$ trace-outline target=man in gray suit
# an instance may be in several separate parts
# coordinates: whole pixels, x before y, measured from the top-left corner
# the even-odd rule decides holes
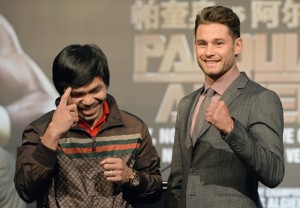
[[[244,72],[240,72],[236,64],[238,56],[242,50],[243,44],[240,34],[240,21],[238,17],[231,9],[220,6],[205,7],[196,17],[195,26],[195,48],[198,64],[205,76],[205,83],[202,87],[181,100],[178,107],[171,171],[168,181],[168,190],[167,207],[181,207],[226,208],[231,207],[244,208],[261,207],[258,192],[259,181],[267,187],[273,188],[280,184],[284,176],[283,133],[283,111],[281,102],[277,94],[250,80]],[[199,131],[197,118],[199,107],[204,101],[208,87],[214,90],[210,105],[206,109],[203,116],[206,120]]]

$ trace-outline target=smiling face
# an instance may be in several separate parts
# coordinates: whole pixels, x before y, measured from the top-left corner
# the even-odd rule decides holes
[[[222,76],[236,64],[236,56],[241,52],[242,46],[242,41],[240,37],[235,39],[230,35],[228,27],[224,25],[216,23],[212,23],[210,24],[201,24],[199,25],[195,34],[195,48],[197,57],[197,61],[199,66],[205,74],[205,78],[206,82],[211,85]]]
[[[102,79],[98,77],[96,77],[92,82],[82,87],[77,88],[73,88],[71,94],[70,98],[69,103],[76,104],[77,106],[78,113],[80,118],[81,119],[86,122],[92,127],[94,126],[101,117],[103,113],[103,102],[105,101],[107,93],[107,88]]]

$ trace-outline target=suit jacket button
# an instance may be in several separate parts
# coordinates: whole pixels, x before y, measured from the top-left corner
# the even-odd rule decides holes
[[[191,170],[191,172],[195,172],[196,168],[197,167],[192,167]]]

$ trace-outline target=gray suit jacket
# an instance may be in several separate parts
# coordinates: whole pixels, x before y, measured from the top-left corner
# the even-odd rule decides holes
[[[259,182],[269,187],[275,187],[282,181],[284,176],[283,131],[284,124],[283,119],[283,111],[281,102],[277,94],[250,80],[243,71],[238,78],[233,82],[220,98],[226,103],[231,115],[235,121],[234,129],[224,139],[216,128],[210,124],[206,123],[194,147],[192,146],[190,133],[191,117],[199,92],[202,88],[183,98],[179,104],[176,125],[171,170],[168,182],[168,190],[167,207],[176,207],[223,208],[233,207],[242,208],[260,207],[259,197],[257,189]]]

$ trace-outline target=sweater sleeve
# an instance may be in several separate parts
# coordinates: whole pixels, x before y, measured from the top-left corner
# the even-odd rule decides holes
[[[133,190],[126,192],[123,193],[130,193],[131,197],[136,201],[142,201],[147,203],[148,201],[152,203],[156,201],[160,198],[162,190],[162,180],[159,168],[160,168],[160,158],[155,148],[152,143],[152,140],[147,127],[145,125],[143,128],[143,136],[140,147],[137,151],[135,155],[135,163],[133,169],[136,171],[140,178],[140,184],[136,187],[132,187],[128,186],[126,187]]]
[[[32,126],[28,126],[25,130],[23,134],[23,141],[22,146],[17,148],[17,152],[16,171],[14,180],[16,189],[21,198],[25,201],[29,203],[34,201],[41,195],[48,191],[51,184],[52,178],[57,156],[57,152],[48,148],[42,144],[40,139],[41,137],[37,132]]]

